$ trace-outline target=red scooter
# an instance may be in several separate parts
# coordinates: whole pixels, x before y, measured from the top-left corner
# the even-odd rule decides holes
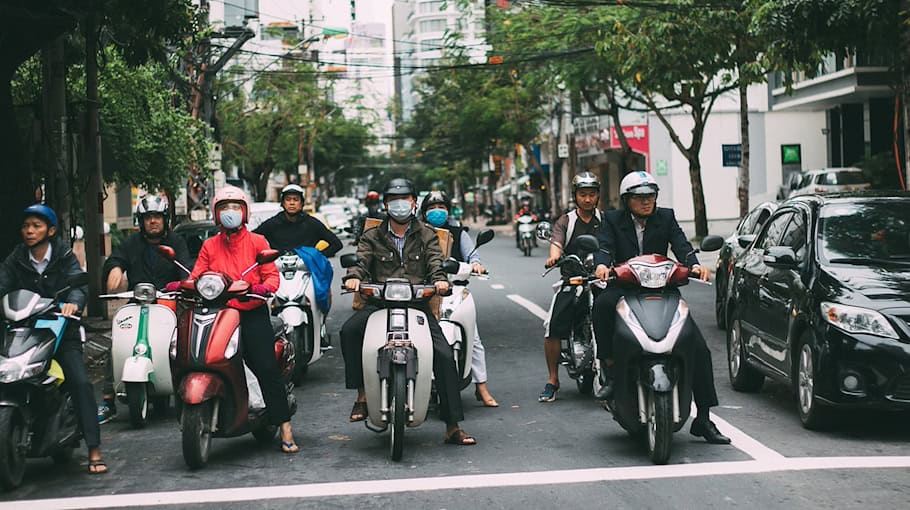
[[[230,299],[267,299],[263,296],[249,294],[250,284],[242,280],[233,281],[224,274],[209,271],[194,279],[183,280],[176,294],[182,309],[178,321],[176,338],[170,349],[171,371],[177,395],[182,433],[182,449],[186,464],[192,469],[202,468],[208,459],[212,437],[234,437],[250,432],[261,442],[271,442],[278,428],[268,422],[264,405],[250,405],[262,400],[258,382],[243,362],[240,340],[240,311],[226,306]],[[297,409],[290,378],[295,364],[293,345],[285,339],[285,325],[278,317],[272,317],[276,357],[286,385],[288,402],[292,415]],[[278,250],[263,250],[256,256],[256,263],[244,271],[243,276],[259,265],[274,261],[279,255]],[[168,260],[175,261],[175,252],[168,246],[159,246],[158,252]]]

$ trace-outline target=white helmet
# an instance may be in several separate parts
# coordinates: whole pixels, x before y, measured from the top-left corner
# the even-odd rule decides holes
[[[291,194],[296,194],[300,195],[302,201],[305,197],[305,193],[304,189],[300,186],[292,183],[285,186],[281,189],[280,194],[279,201],[282,202],[286,195]]]
[[[155,194],[148,194],[138,200],[135,215],[140,230],[143,234],[148,235],[145,231],[143,220],[144,215],[151,213],[156,214],[161,214],[164,219],[164,232],[167,232],[169,225],[168,202],[165,197]]]
[[[650,173],[643,171],[635,171],[626,175],[622,180],[620,184],[620,195],[623,200],[630,195],[640,195],[657,194],[659,191],[659,187],[655,179]]]
[[[587,188],[600,190],[600,183],[598,177],[591,172],[585,171],[575,176],[572,181],[573,193],[579,189]]]

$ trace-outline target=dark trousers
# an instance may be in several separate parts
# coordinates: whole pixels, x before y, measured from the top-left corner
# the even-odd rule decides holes
[[[711,353],[699,329],[690,316],[689,320],[694,332],[693,345],[693,371],[692,389],[695,402],[700,411],[705,411],[711,407],[718,405],[718,401],[714,381]],[[616,306],[620,298],[624,295],[625,289],[618,287],[608,287],[599,294],[595,301],[593,309],[593,322],[598,350],[598,358],[604,360],[612,358],[612,347],[616,316]]]
[[[279,425],[290,420],[290,409],[288,403],[285,383],[281,375],[275,355],[273,330],[271,325],[267,307],[261,306],[250,311],[244,311],[240,313],[241,340],[244,360],[259,382],[265,403],[269,422],[274,425]]]
[[[415,307],[426,314],[434,348],[433,369],[435,377],[435,384],[440,400],[440,418],[447,424],[452,425],[464,419],[459,386],[459,380],[455,364],[453,351],[448,344],[436,319],[426,306]],[[380,308],[368,304],[349,318],[342,328],[340,334],[346,373],[345,379],[347,389],[363,389],[362,348],[367,322],[371,314]]]
[[[93,386],[89,379],[88,373],[83,358],[83,349],[77,325],[68,325],[67,331],[56,352],[55,358],[63,371],[65,380],[62,388],[72,396],[77,417],[87,448],[95,448],[100,446],[100,429],[97,417],[97,406],[94,396]]]

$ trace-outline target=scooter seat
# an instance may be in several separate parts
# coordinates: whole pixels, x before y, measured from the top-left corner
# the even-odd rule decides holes
[[[285,323],[280,317],[270,316],[270,322],[273,330],[273,334],[276,338],[285,332]]]

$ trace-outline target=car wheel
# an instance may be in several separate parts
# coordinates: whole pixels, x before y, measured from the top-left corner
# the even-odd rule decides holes
[[[742,336],[742,328],[738,313],[734,310],[727,332],[727,345],[728,373],[731,384],[736,391],[747,392],[755,392],[761,389],[764,381],[764,375],[751,366],[747,360],[745,345],[745,341]]]
[[[825,407],[822,403],[818,401],[816,390],[817,386],[817,366],[815,354],[807,333],[801,339],[797,360],[795,384],[799,416],[803,426],[808,429],[813,430],[821,429],[828,423],[830,416],[830,409]]]
[[[719,329],[723,330],[726,329],[726,309],[725,305],[726,299],[726,287],[725,276],[722,270],[718,270],[716,275],[714,284],[715,288],[715,313],[716,323]]]

